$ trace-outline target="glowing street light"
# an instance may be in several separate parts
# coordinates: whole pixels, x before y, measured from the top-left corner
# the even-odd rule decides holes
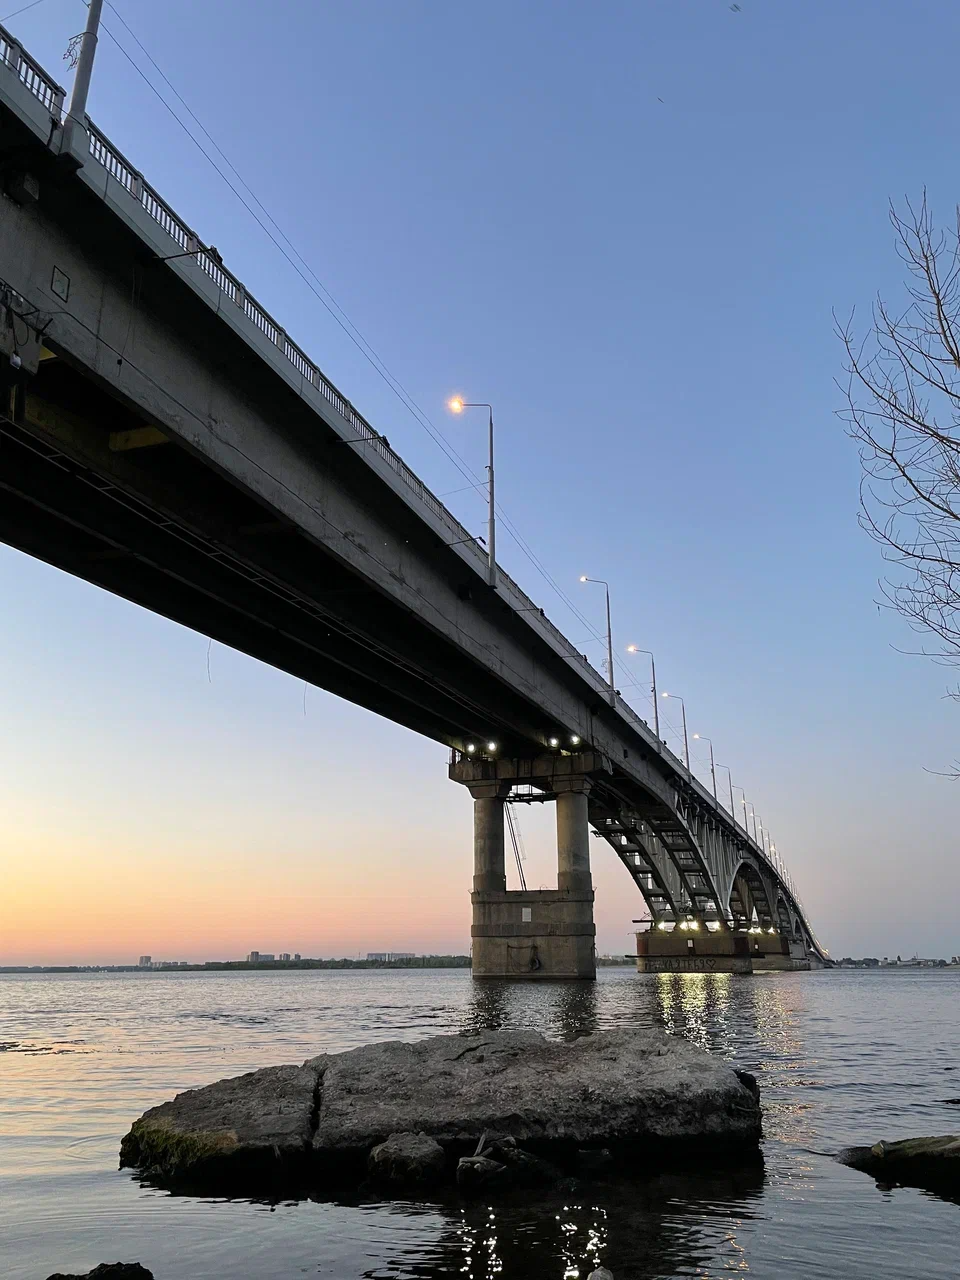
[[[609,699],[611,706],[616,707],[616,697],[615,678],[613,656],[611,615],[609,585],[605,580],[594,579],[586,575],[581,575],[579,581],[583,583],[591,583],[603,585],[605,589],[606,603],[607,637],[607,653],[609,684]]]
[[[717,800],[716,766],[714,760],[714,752],[712,740],[697,733],[693,735],[693,739],[703,741],[709,743],[711,772],[714,799]]]
[[[659,751],[661,745],[659,719],[658,701],[654,655],[651,651],[640,648],[632,644],[627,647],[627,653],[643,653],[651,658],[651,687],[653,699],[654,725],[658,749]]]
[[[662,695],[663,699],[672,698],[680,703],[682,711],[683,734],[684,740],[685,762],[688,778],[691,774],[689,752],[689,747],[685,709],[685,703],[682,697],[665,691]]]
[[[454,396],[448,402],[448,406],[451,411],[458,414],[469,408],[479,407],[488,409],[489,417],[489,459],[487,468],[488,478],[488,584],[495,588],[497,584],[496,554],[495,541],[496,532],[495,509],[494,450],[494,423],[492,406],[484,402],[466,402],[459,396]]]

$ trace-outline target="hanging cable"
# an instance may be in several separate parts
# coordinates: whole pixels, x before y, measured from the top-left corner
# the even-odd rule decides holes
[[[521,890],[526,892],[527,888],[522,862],[525,856],[522,852],[522,838],[520,834],[518,819],[513,804],[508,801],[504,806],[506,815],[508,829],[515,856]]]

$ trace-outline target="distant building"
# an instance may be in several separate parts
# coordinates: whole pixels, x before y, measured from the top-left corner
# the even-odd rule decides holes
[[[415,953],[403,953],[388,952],[384,953],[367,953],[366,961],[379,962],[391,962],[404,959],[410,959],[415,958]]]
[[[138,966],[140,968],[150,968],[152,964],[152,959],[150,955],[142,955],[139,957]]]
[[[258,962],[261,958],[259,951],[252,951],[247,954],[246,959],[248,963],[254,963]]]
[[[301,959],[301,954],[299,953],[294,953],[293,957],[294,961],[300,961]]]
[[[280,953],[279,958],[280,961],[290,961],[291,957],[290,953]]]
[[[388,953],[367,953],[366,957],[367,961],[386,961],[388,958]]]
[[[261,962],[267,961],[270,962],[274,961],[276,958],[274,953],[260,953],[259,958]]]

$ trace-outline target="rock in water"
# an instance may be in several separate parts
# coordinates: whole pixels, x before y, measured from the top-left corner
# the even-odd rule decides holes
[[[960,1190],[960,1135],[944,1135],[935,1137],[923,1137],[891,1142],[880,1141],[871,1147],[853,1147],[841,1151],[838,1156],[840,1162],[870,1174],[882,1182],[906,1184],[937,1189]]]
[[[760,1136],[760,1110],[755,1084],[742,1082],[727,1064],[681,1039],[656,1030],[610,1031],[563,1044],[529,1031],[487,1032],[429,1038],[415,1043],[385,1042],[313,1059],[302,1065],[270,1068],[185,1093],[143,1114],[122,1141],[121,1164],[139,1167],[158,1181],[215,1189],[303,1177],[342,1176],[345,1165],[361,1172],[370,1150],[397,1134],[425,1135],[453,1155],[472,1153],[483,1134],[512,1138],[542,1155],[636,1142],[679,1150],[704,1141],[721,1148],[756,1143]]]
[[[153,1274],[138,1263],[121,1263],[102,1263],[89,1272],[82,1275],[76,1274],[55,1273],[47,1280],[154,1280]]]
[[[510,1181],[507,1167],[502,1163],[484,1156],[463,1157],[458,1164],[456,1174],[457,1185],[463,1191],[468,1193],[478,1190],[486,1191],[494,1187],[506,1187]]]
[[[614,1280],[613,1273],[605,1267],[601,1267],[590,1273],[588,1280]]]
[[[402,1186],[412,1184],[433,1182],[442,1177],[446,1168],[446,1158],[443,1148],[433,1139],[423,1133],[417,1134],[392,1134],[386,1141],[373,1148],[368,1157],[367,1165],[368,1171],[373,1178]]]

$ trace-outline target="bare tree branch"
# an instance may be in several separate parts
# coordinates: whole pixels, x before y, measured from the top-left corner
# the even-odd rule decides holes
[[[960,206],[949,231],[936,229],[925,192],[918,208],[908,202],[902,215],[891,204],[890,217],[900,257],[908,270],[906,307],[896,312],[879,296],[872,310],[872,326],[864,338],[856,338],[851,320],[837,327],[846,352],[846,407],[841,414],[859,445],[863,475],[860,488],[861,525],[881,546],[891,572],[880,584],[884,602],[898,610],[917,631],[934,636],[938,646],[928,655],[948,665],[960,665]]]

